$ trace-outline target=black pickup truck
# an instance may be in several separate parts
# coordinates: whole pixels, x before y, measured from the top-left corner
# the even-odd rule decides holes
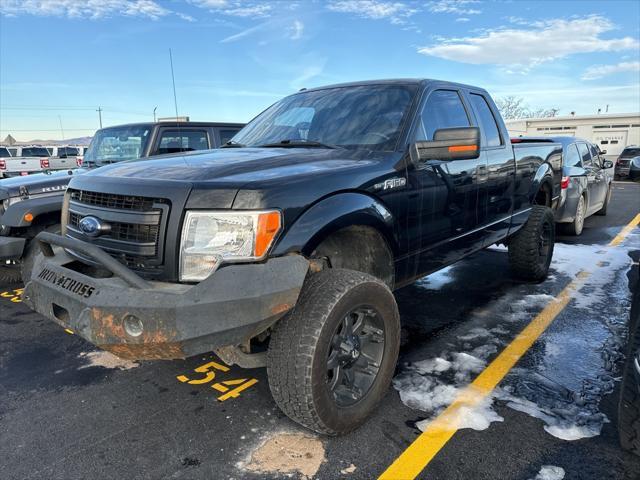
[[[38,257],[23,297],[27,305],[100,347],[126,359],[177,359],[213,350],[225,361],[247,367],[266,366],[272,394],[280,408],[295,421],[320,433],[345,434],[364,422],[389,387],[399,352],[400,318],[392,291],[492,244],[506,243],[513,274],[534,282],[546,277],[554,246],[554,211],[561,189],[561,144],[521,140],[513,146],[500,116],[487,92],[475,87],[433,80],[394,80],[353,83],[300,91],[277,102],[254,119],[221,149],[187,156],[111,165],[73,179],[66,192],[62,218],[62,236],[46,232],[37,235],[43,254]]]
[[[60,232],[60,217],[63,195],[71,178],[103,165],[130,160],[137,160],[153,156],[216,148],[230,140],[244,125],[235,123],[191,122],[168,122],[130,124],[108,127],[97,131],[85,155],[80,169],[24,176],[0,180],[0,282],[16,282],[27,275],[32,263],[32,257],[36,250],[31,241],[42,230]]]

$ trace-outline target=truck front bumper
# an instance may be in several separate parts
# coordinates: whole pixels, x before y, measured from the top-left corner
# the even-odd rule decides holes
[[[241,344],[273,324],[295,305],[309,266],[308,261],[299,255],[274,258],[260,264],[229,265],[221,268],[205,280],[195,285],[146,281],[96,247],[76,240],[44,232],[37,236],[44,254],[36,262],[31,279],[25,286],[23,300],[29,307],[101,348],[125,359],[165,359],[184,358],[225,346]],[[73,268],[78,262],[66,253],[63,248],[71,249],[85,254],[114,274],[108,278],[95,278],[82,273]]]
[[[25,238],[14,237],[0,236],[0,260],[10,260],[17,259],[21,258],[23,253],[26,240]]]

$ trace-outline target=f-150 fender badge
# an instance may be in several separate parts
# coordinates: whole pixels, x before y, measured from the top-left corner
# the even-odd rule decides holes
[[[406,178],[402,177],[393,177],[395,178],[390,178],[381,183],[375,184],[373,188],[376,190],[384,190],[382,191],[403,187],[406,185]]]

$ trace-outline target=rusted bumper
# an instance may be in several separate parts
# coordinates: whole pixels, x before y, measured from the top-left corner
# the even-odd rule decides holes
[[[212,350],[223,346],[239,344],[263,331],[284,315],[296,302],[308,269],[308,260],[298,255],[274,258],[260,264],[227,265],[200,283],[195,285],[140,281],[136,287],[131,279],[115,275],[108,278],[95,278],[71,269],[74,261],[63,249],[47,244],[49,256],[39,256],[23,295],[24,302],[33,309],[62,326],[68,328],[99,347],[127,359],[166,359],[183,358]],[[60,238],[47,233],[46,239]]]

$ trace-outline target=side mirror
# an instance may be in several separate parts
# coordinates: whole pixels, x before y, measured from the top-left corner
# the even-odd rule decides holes
[[[600,154],[603,155],[605,155],[607,152],[607,150],[600,150]]]
[[[613,168],[614,165],[612,161],[608,160],[604,160],[602,164],[602,168],[604,169],[608,169]]]
[[[411,158],[414,163],[426,160],[451,160],[474,159],[479,157],[480,149],[480,136],[478,127],[463,127],[459,128],[454,128],[440,129],[435,131],[433,141],[420,141],[416,142],[412,145],[410,150]]]

